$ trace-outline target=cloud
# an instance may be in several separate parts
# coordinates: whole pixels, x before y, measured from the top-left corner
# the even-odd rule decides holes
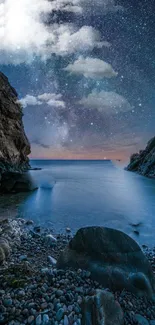
[[[111,65],[102,60],[95,58],[91,58],[89,57],[85,58],[81,56],[72,64],[70,64],[63,70],[70,72],[71,74],[84,75],[84,77],[89,78],[95,79],[110,78],[115,77],[117,76],[117,72],[115,72]]]
[[[19,101],[24,108],[26,108],[28,106],[33,106],[42,105],[42,102],[37,99],[37,97],[30,95],[27,94],[24,98],[20,99]]]
[[[105,14],[109,12],[115,12],[119,11],[123,9],[122,6],[118,5],[116,5],[114,0],[55,0],[53,1],[52,2],[52,6],[53,10],[58,10],[66,12],[70,12],[78,14],[84,14],[88,13],[92,15],[100,13],[101,16],[101,13]]]
[[[79,0],[79,4],[80,2],[81,6],[83,9],[82,11],[86,13],[87,11],[87,14],[94,15],[102,14],[103,15],[108,13],[109,12],[115,12],[122,11],[123,9],[123,7],[119,5],[116,5],[115,0]]]
[[[45,22],[45,17],[55,11],[69,9],[70,3],[64,0],[60,1],[34,0],[24,0],[20,1],[14,0],[1,0],[0,5],[0,64],[6,64],[11,63],[16,64],[33,62],[35,56],[39,56],[43,60],[50,58],[52,54],[60,55],[62,56],[78,52],[92,51],[95,48],[100,48],[109,44],[101,40],[101,35],[97,30],[90,26],[82,26],[79,30],[74,24],[54,23],[47,25]],[[79,1],[70,1],[74,8],[79,5]]]
[[[62,98],[62,96],[61,94],[50,93],[46,93],[36,96],[28,95],[28,94],[23,98],[19,100],[19,101],[25,109],[28,106],[32,106],[43,105],[41,104],[45,103],[50,106],[52,106],[56,108],[61,107],[61,108],[65,108],[66,106],[64,101],[60,99]]]
[[[88,109],[95,109],[102,113],[106,113],[110,115],[117,114],[122,112],[126,112],[132,110],[132,108],[128,101],[122,96],[114,92],[110,91],[111,92],[104,91],[98,92],[95,88],[87,97],[83,97],[79,102],[79,104]]]

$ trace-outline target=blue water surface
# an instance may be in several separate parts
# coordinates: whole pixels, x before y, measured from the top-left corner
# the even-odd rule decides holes
[[[52,228],[56,232],[64,232],[66,227],[70,227],[74,233],[79,228],[84,226],[97,225],[111,227],[122,230],[129,234],[141,244],[148,244],[155,247],[155,181],[141,176],[137,174],[125,171],[123,168],[110,161],[67,161],[31,160],[31,167],[40,167],[43,169],[30,172],[34,180],[39,186],[38,190],[27,195],[17,196],[18,200],[13,199],[7,207],[8,215],[14,208],[14,213],[21,217],[34,220],[37,224]],[[136,224],[140,223],[137,229],[130,224]],[[139,231],[139,235],[133,233],[134,229]]]

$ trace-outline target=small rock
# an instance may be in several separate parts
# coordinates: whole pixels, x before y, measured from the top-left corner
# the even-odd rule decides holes
[[[59,297],[60,297],[64,294],[62,290],[57,290],[56,292],[56,296]]]
[[[56,315],[56,319],[57,321],[61,321],[62,317],[63,319],[64,312],[63,308],[61,308],[57,311]]]
[[[20,290],[18,293],[19,298],[20,297],[24,297],[25,295],[25,291],[24,290]]]
[[[11,298],[5,298],[3,302],[4,306],[7,307],[11,306],[12,304],[13,303]]]
[[[36,226],[35,228],[34,226],[34,231],[40,233],[41,229],[41,227],[40,226]]]
[[[35,325],[41,325],[42,323],[42,319],[40,314],[39,314],[36,319],[35,321]]]
[[[27,260],[27,255],[20,255],[19,258],[20,261],[24,261]]]
[[[149,323],[146,318],[145,318],[139,314],[136,314],[135,317],[135,319],[138,323],[138,325],[149,325]]]
[[[34,224],[33,220],[27,220],[25,224],[28,225],[33,225]]]
[[[64,318],[64,325],[69,325],[69,321],[67,315],[65,315]]]
[[[47,302],[45,302],[41,304],[41,309],[43,310],[47,308]]]
[[[57,240],[52,234],[48,234],[47,236],[46,234],[45,241],[47,244],[47,245],[52,246],[56,244]]]
[[[55,266],[57,262],[56,259],[50,256],[48,256],[48,260],[51,265]]]
[[[34,320],[34,316],[32,315],[30,316],[29,316],[27,320],[28,324],[31,324]]]
[[[46,314],[44,314],[43,317],[43,323],[41,324],[45,325],[49,323],[49,316]]]

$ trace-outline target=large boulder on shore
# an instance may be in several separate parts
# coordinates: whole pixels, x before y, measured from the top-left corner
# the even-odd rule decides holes
[[[109,288],[113,290],[119,290],[126,289],[140,296],[146,295],[151,298],[154,298],[155,286],[155,282],[152,270],[150,264],[137,243],[134,240],[124,233],[120,231],[108,228],[100,227],[88,227],[84,228],[81,228],[71,240],[65,250],[60,253],[57,264],[57,268],[66,268],[71,267],[75,269],[83,269],[91,271],[91,277],[101,283],[105,288]]]
[[[139,174],[150,177],[155,178],[155,137],[154,136],[148,143],[145,149],[146,150],[142,150],[138,153],[134,154],[131,156],[129,165],[126,167],[126,171],[127,170],[139,173]]]

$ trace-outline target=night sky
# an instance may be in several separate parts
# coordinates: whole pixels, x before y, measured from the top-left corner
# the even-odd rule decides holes
[[[155,135],[155,53],[154,34],[155,29],[154,0],[126,0],[122,1],[106,0],[1,0],[0,5],[0,70],[8,76],[10,82],[16,89],[23,107],[24,115],[23,119],[26,132],[31,144],[33,158],[94,159],[110,158],[115,159],[129,159],[130,154],[145,147],[148,140]]]

